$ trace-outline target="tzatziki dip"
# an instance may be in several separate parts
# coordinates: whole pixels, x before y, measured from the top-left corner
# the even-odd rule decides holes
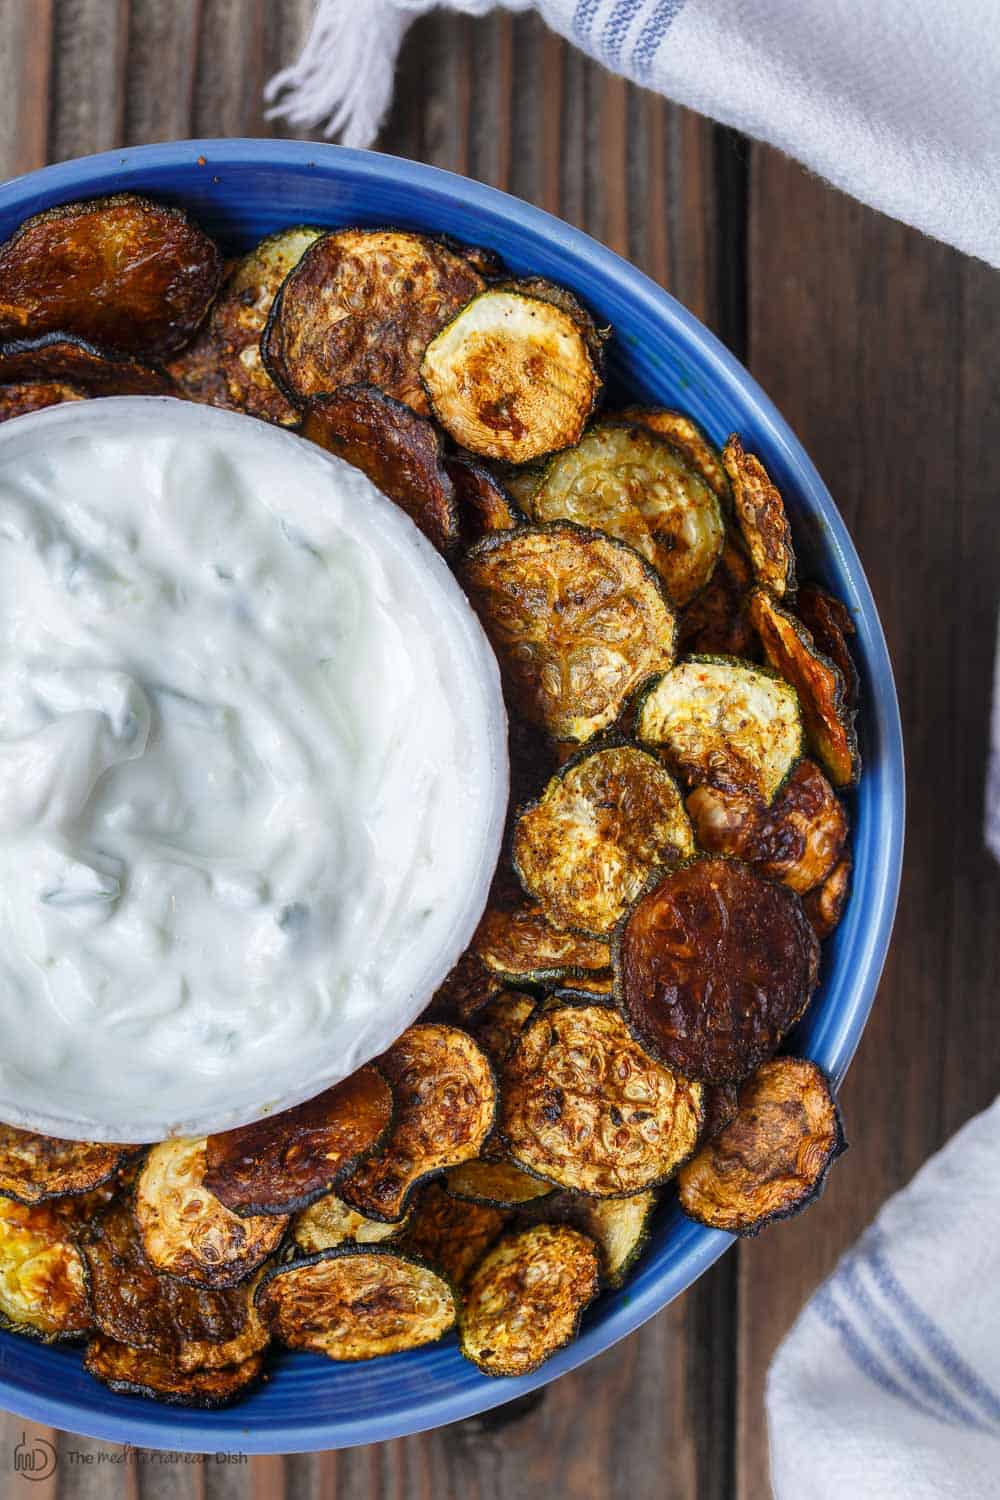
[[[156,397],[81,402],[20,418],[0,429],[0,1118],[63,1136],[144,1141],[232,1125],[311,1096],[382,1050],[414,1019],[471,937],[496,860],[506,797],[505,723],[495,662],[472,612],[442,558],[360,472],[299,438],[246,417]]]

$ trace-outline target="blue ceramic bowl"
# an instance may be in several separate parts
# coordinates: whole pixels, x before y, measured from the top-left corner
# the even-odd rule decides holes
[[[788,426],[745,370],[693,316],[645,276],[584,234],[512,197],[452,174],[403,160],[312,143],[206,139],[112,152],[50,167],[0,187],[0,240],[27,216],[68,200],[132,189],[180,203],[229,250],[242,250],[265,235],[292,223],[398,225],[439,232],[496,249],[515,273],[535,272],[569,286],[615,334],[608,361],[611,384],[630,399],[681,406],[720,444],[735,429],[762,458],[787,500],[804,577],[815,576],[845,600],[855,615],[862,691],[859,729],[866,770],[852,803],[855,884],[843,922],[824,952],[822,985],[793,1042],[841,1081],[867,1021],[889,942],[900,872],[904,815],[903,751],[893,675],[879,618],[857,554],[826,487]],[[114,1441],[192,1451],[239,1450],[260,1454],[328,1449],[392,1438],[454,1421],[525,1394],[591,1358],[635,1329],[682,1292],[728,1248],[731,1237],[693,1225],[671,1201],[661,1212],[648,1252],[627,1287],[592,1306],[579,1339],[528,1378],[489,1380],[460,1357],[453,1338],[427,1349],[359,1365],[339,1365],[300,1353],[277,1358],[269,1383],[233,1409],[206,1414],[114,1395],[83,1373],[78,1350],[44,1347],[0,1333],[0,1406],[39,1422]]]

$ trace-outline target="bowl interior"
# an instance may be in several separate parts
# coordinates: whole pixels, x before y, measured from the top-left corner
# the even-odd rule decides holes
[[[695,318],[647,278],[582,233],[507,195],[423,165],[313,143],[221,140],[185,142],[106,154],[45,169],[0,188],[0,239],[31,213],[69,199],[131,189],[179,202],[231,251],[289,224],[393,224],[436,232],[496,249],[515,273],[537,273],[568,285],[615,334],[608,352],[612,394],[685,408],[719,445],[735,429],[762,458],[787,500],[803,576],[821,581],[847,602],[856,621],[855,653],[861,677],[860,741],[865,767],[861,785],[849,798],[854,840],[854,886],[843,922],[824,950],[821,987],[791,1042],[841,1080],[864,1028],[887,950],[899,879],[903,825],[902,741],[891,666],[877,613],[859,559],[829,493],[793,434],[753,380]],[[667,1195],[646,1256],[624,1290],[600,1298],[585,1320],[581,1337],[529,1378],[494,1380],[482,1376],[458,1354],[454,1341],[366,1365],[335,1365],[312,1355],[281,1356],[268,1384],[232,1410],[210,1413],[166,1409],[148,1401],[114,1396],[83,1373],[77,1351],[43,1348],[0,1334],[0,1404],[33,1419],[115,1441],[199,1451],[293,1452],[383,1440],[451,1421],[515,1398],[579,1364],[630,1332],[693,1282],[731,1243],[729,1236],[691,1224]]]

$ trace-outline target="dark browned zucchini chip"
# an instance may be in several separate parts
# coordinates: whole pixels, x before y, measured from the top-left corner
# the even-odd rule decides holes
[[[635,719],[635,735],[641,742],[661,747],[666,758],[690,786],[705,783],[727,790],[751,792],[766,804],[770,803],[803,753],[803,723],[796,689],[775,672],[729,657],[689,657],[650,684],[641,697]]]
[[[465,1285],[459,1321],[459,1343],[462,1354],[488,1375],[519,1376],[528,1374],[576,1337],[582,1313],[599,1291],[599,1263],[597,1247],[589,1237],[566,1225],[539,1224],[502,1237],[485,1256]]]
[[[346,1245],[274,1268],[265,1278],[258,1292],[258,1306],[275,1335],[290,1347],[309,1350],[337,1361],[358,1361],[415,1348],[434,1342],[455,1325],[457,1300],[447,1280],[429,1266],[393,1247]]]
[[[473,298],[428,344],[420,372],[434,415],[457,443],[475,453],[518,465],[577,443],[592,411],[602,382],[590,345],[575,316],[551,300],[512,286],[502,289],[490,289]]]
[[[232,1130],[208,1137],[205,1185],[228,1208],[238,1215],[283,1214],[301,1208],[329,1191],[385,1140],[392,1118],[392,1091],[378,1068],[369,1064],[313,1099],[291,1109]]]
[[[468,1033],[442,1024],[420,1024],[409,1028],[378,1061],[393,1089],[396,1113],[383,1155],[364,1162],[338,1189],[345,1201],[369,1217],[393,1222],[403,1218],[412,1190],[425,1179],[458,1162],[475,1158],[492,1128],[496,1111],[496,1091],[492,1067],[483,1051]]]
[[[847,850],[822,884],[808,894],[804,900],[804,910],[819,939],[824,940],[830,936],[839,924],[849,895],[852,866],[851,852]]]
[[[459,509],[459,525],[463,540],[470,545],[492,532],[510,530],[525,523],[525,517],[497,477],[471,456],[453,455],[443,459],[445,471],[452,483]]]
[[[498,657],[510,702],[515,710],[559,740],[583,741],[612,724],[633,691],[652,674],[666,670],[673,663],[675,623],[654,570],[631,548],[606,536],[564,523],[543,527],[525,527],[489,536],[470,550],[461,577]]]
[[[848,826],[845,809],[816,763],[803,758],[769,807],[748,795],[705,786],[696,788],[687,798],[687,810],[693,822],[699,845],[708,852],[735,856],[758,867],[761,873],[803,894],[823,882],[839,858],[847,838]]]
[[[695,1148],[702,1125],[702,1088],[650,1058],[631,1036],[619,1012],[607,1006],[570,1004],[546,1009],[523,1029],[501,1072],[500,1130],[514,1163],[546,1180],[598,1198],[630,1195],[667,1180]]]
[[[636,904],[621,930],[616,945],[616,970],[619,998],[630,1025],[647,1050],[686,1077],[716,1084],[742,1080],[773,1051],[807,1006],[818,977],[819,945],[795,892],[761,877],[752,867],[728,858],[702,857],[669,873]]]
[[[370,384],[425,415],[430,411],[419,375],[421,359],[430,340],[485,284],[470,260],[430,238],[401,230],[356,228],[334,231],[317,240],[290,273],[275,300],[260,348],[267,370],[294,403],[334,391],[345,385]]]
[[[752,564],[755,576],[779,597],[795,591],[795,560],[791,532],[781,495],[770,479],[763,465],[755,455],[746,453],[738,436],[733,433],[723,449],[723,463],[731,485],[736,518]]]
[[[855,713],[847,706],[843,678],[833,662],[818,651],[808,630],[764,589],[757,588],[751,594],[748,607],[749,616],[761,639],[767,659],[797,691],[809,744],[835,786],[840,788],[857,784],[861,767],[854,724]]]
[[[67,1215],[58,1213],[56,1202],[47,1202],[30,1207],[0,1196],[0,1328],[47,1342],[79,1338],[92,1326],[83,1262],[73,1236],[74,1225]]]
[[[796,595],[794,612],[809,631],[818,650],[833,662],[842,676],[846,701],[852,706],[857,702],[859,688],[858,673],[848,643],[848,638],[856,634],[856,628],[850,610],[843,602],[814,583],[800,586]]]
[[[294,426],[299,421],[300,411],[280,392],[262,364],[259,345],[275,295],[288,274],[306,250],[324,231],[315,227],[299,226],[283,230],[265,239],[230,267],[207,322],[195,340],[167,366],[181,393],[189,399],[243,412],[281,425]]]
[[[97,1335],[89,1343],[84,1360],[84,1368],[97,1379],[119,1394],[138,1396],[168,1404],[206,1409],[228,1405],[242,1397],[260,1377],[263,1369],[263,1354],[257,1353],[239,1363],[208,1369],[186,1370],[170,1355],[134,1347]]]
[[[683,1169],[679,1178],[680,1205],[688,1216],[707,1226],[742,1235],[754,1235],[769,1223],[798,1213],[819,1195],[832,1162],[846,1149],[839,1114],[826,1074],[814,1063],[802,1058],[782,1057],[763,1063],[741,1089],[736,1115]]]
[[[25,1131],[0,1123],[0,1194],[28,1205],[70,1194],[85,1193],[111,1178],[136,1148],[117,1144],[66,1140]]]
[[[647,408],[633,405],[620,414],[625,421],[643,426],[666,438],[682,452],[688,462],[713,490],[722,504],[727,507],[731,504],[731,489],[719,452],[710,442],[698,424],[690,417],[679,411],[666,408]]]
[[[553,1185],[526,1172],[505,1156],[501,1159],[476,1159],[449,1169],[444,1178],[444,1186],[450,1195],[465,1202],[503,1209],[516,1209],[529,1202],[548,1196],[553,1190]]]
[[[85,393],[68,384],[56,382],[26,381],[0,385],[0,423],[27,413],[63,403],[85,399]]]
[[[657,569],[671,602],[681,608],[709,581],[723,547],[724,529],[718,498],[677,447],[645,427],[605,421],[591,427],[574,447],[553,457],[525,507],[535,522],[570,521],[602,531],[629,544]]]
[[[626,1197],[598,1199],[574,1192],[556,1192],[525,1211],[524,1217],[537,1218],[546,1223],[568,1223],[585,1233],[596,1243],[600,1256],[602,1284],[615,1290],[622,1286],[647,1245],[652,1217],[657,1203],[657,1193],[652,1189]]]
[[[538,907],[523,906],[515,909],[488,908],[478,927],[473,946],[483,964],[509,984],[549,984],[596,974],[603,976],[610,967],[611,957],[609,944],[598,939],[587,938],[553,927]]]
[[[712,1140],[736,1115],[738,1104],[739,1090],[737,1084],[722,1084],[718,1085],[706,1085],[704,1090],[705,1110],[705,1117],[702,1134],[702,1143]]]
[[[187,343],[204,316],[221,280],[222,262],[218,247],[178,208],[124,192],[115,196],[60,205],[26,220],[0,248],[0,340],[55,331],[78,336],[102,346],[146,358],[159,358]]]
[[[456,1200],[437,1183],[430,1183],[420,1194],[400,1243],[401,1248],[417,1256],[439,1270],[454,1287],[461,1287],[474,1267],[505,1226],[509,1215],[499,1209]]]
[[[52,333],[39,337],[0,344],[0,382],[56,382],[72,385],[88,396],[175,395],[175,386],[162,369],[126,356],[109,354],[78,337]]]
[[[727,535],[722,554],[708,584],[684,609],[678,620],[679,649],[688,654],[729,655],[751,660],[759,657],[759,643],[747,616],[745,607],[751,581],[749,564],[731,535]]]
[[[676,863],[695,852],[691,826],[674,778],[654,755],[626,743],[585,751],[561,769],[549,783],[539,800],[522,810],[514,830],[512,858],[526,892],[539,902],[552,922],[596,938],[610,934],[642,890],[653,871]]]
[[[153,1269],[199,1286],[216,1289],[233,1286],[245,1279],[278,1249],[288,1224],[288,1218],[272,1214],[253,1217],[236,1216],[205,1186],[206,1144],[205,1137],[193,1139],[170,1139],[152,1147],[135,1186],[135,1213],[146,1258]]]
[[[393,1224],[370,1219],[351,1207],[335,1194],[327,1194],[296,1215],[292,1222],[292,1234],[296,1245],[307,1253],[314,1253],[348,1243],[377,1243],[393,1238],[402,1232],[409,1219]]]
[[[470,1031],[496,1069],[502,1066],[523,1028],[534,1012],[537,1002],[533,996],[513,989],[505,989],[492,999],[476,1016]]]
[[[497,974],[486,968],[477,954],[470,948],[461,958],[433,996],[426,1013],[430,1019],[455,1019],[464,1024],[472,1020],[488,1002],[504,989],[504,980]]]
[[[442,464],[441,439],[434,426],[407,406],[371,386],[354,385],[308,401],[302,425],[302,435],[365,473],[372,482],[410,517],[440,551],[449,551],[459,539],[459,521],[452,483]]]

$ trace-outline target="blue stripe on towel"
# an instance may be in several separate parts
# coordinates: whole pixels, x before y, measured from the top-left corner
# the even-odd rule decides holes
[[[575,39],[583,45],[589,38],[601,0],[578,0],[572,23],[572,32]]]
[[[924,1416],[940,1419],[938,1415],[901,1385],[864,1342],[834,1300],[829,1281],[815,1295],[812,1307],[824,1322],[839,1336],[845,1351],[857,1368],[875,1384]]]
[[[612,67],[617,67],[620,63],[623,46],[629,27],[645,0],[620,0],[607,20],[602,37],[602,51],[605,62]]]
[[[632,58],[633,67],[637,75],[644,80],[649,76],[656,53],[668,29],[684,7],[686,0],[659,0],[644,24],[638,36]]]

